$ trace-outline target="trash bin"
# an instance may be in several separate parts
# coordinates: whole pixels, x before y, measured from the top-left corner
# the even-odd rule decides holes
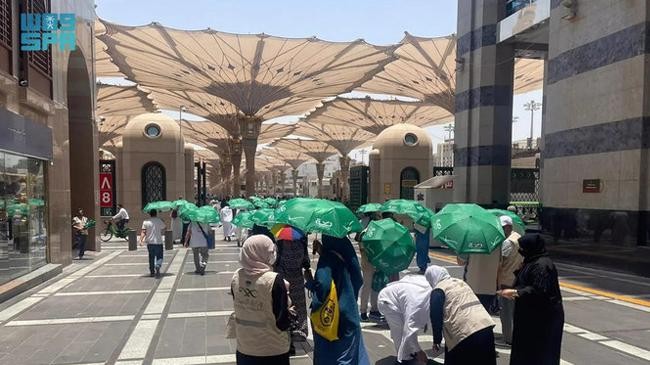
[[[136,251],[137,249],[137,240],[136,231],[130,228],[127,234],[128,245],[129,251]]]
[[[164,238],[165,250],[172,250],[174,241],[173,240],[173,231],[169,230],[166,230],[164,234]]]

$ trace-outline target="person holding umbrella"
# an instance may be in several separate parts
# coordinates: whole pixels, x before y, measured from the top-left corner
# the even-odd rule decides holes
[[[209,250],[208,243],[209,237],[208,235],[212,233],[208,224],[203,223],[196,221],[198,222],[191,222],[184,241],[184,246],[192,248],[196,274],[205,275],[205,271],[207,266],[209,255]]]
[[[545,242],[540,235],[527,234],[519,240],[520,252],[524,259],[522,268],[517,272],[514,288],[500,290],[498,295],[511,300],[515,300],[513,337],[510,365],[543,365],[560,363],[561,346],[564,322],[564,313],[557,270],[545,249]]]
[[[433,290],[430,297],[430,319],[432,327],[434,343],[433,348],[435,354],[441,352],[440,345],[444,335],[445,341],[445,365],[496,365],[496,356],[493,329],[495,324],[470,287],[463,281],[451,277],[445,268],[433,264],[425,271],[425,277]]]

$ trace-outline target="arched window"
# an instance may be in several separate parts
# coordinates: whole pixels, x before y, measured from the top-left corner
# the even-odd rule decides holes
[[[400,199],[414,199],[414,188],[420,181],[420,175],[417,169],[410,167],[406,167],[401,171],[400,178]]]
[[[149,162],[143,166],[141,173],[142,206],[144,207],[147,203],[154,201],[165,200],[166,198],[166,176],[164,167],[159,162]]]

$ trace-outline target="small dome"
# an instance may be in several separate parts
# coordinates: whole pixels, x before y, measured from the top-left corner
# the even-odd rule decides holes
[[[129,121],[124,130],[123,135],[125,139],[135,138],[139,139],[143,138],[156,139],[178,139],[180,135],[179,125],[174,119],[162,113],[146,113],[134,117]]]
[[[380,133],[373,144],[373,149],[378,149],[402,147],[432,148],[432,141],[430,135],[422,128],[411,124],[403,123],[391,126]]]

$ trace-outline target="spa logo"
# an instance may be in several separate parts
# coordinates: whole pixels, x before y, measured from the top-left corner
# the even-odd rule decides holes
[[[75,31],[76,25],[76,17],[74,13],[20,13],[21,51],[47,51],[51,45],[57,45],[62,52],[68,50],[73,51],[76,49],[76,35]]]

